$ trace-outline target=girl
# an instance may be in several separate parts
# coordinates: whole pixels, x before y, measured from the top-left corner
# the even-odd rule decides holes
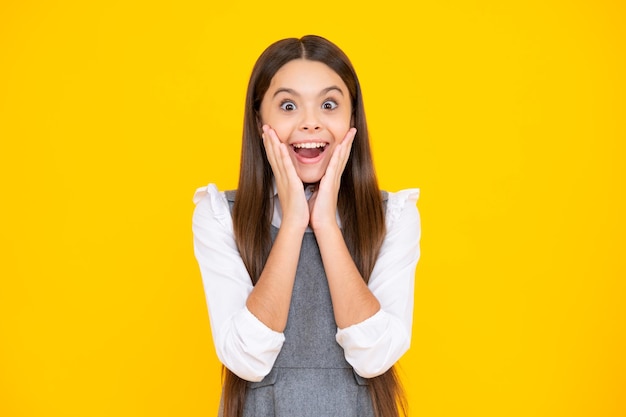
[[[372,160],[360,86],[351,62],[339,48],[322,37],[306,36],[300,39],[284,39],[269,46],[255,63],[246,96],[240,176],[237,191],[221,192],[212,184],[196,191],[193,224],[195,254],[201,269],[217,356],[226,367],[220,414],[226,417],[271,416],[357,416],[396,417],[407,407],[392,365],[408,350],[411,336],[414,274],[419,255],[420,222],[416,204],[418,189],[389,193],[379,191]]]

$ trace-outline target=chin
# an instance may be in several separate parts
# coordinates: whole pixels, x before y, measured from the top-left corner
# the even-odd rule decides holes
[[[304,173],[299,173],[299,177],[304,184],[314,184],[320,182],[321,179],[323,175],[322,174]]]
[[[301,177],[301,181],[302,181],[304,185],[308,185],[317,184],[320,182],[321,178],[322,177],[308,177],[310,178],[305,177]]]

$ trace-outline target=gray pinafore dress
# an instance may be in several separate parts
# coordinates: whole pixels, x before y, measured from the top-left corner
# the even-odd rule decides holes
[[[344,352],[334,339],[337,329],[328,285],[318,245],[314,233],[307,231],[304,235],[295,280],[283,346],[270,373],[261,382],[249,382],[244,409],[243,417],[374,417],[371,398],[367,387],[368,381],[357,375],[345,359]],[[226,194],[231,210],[236,192],[230,190]],[[276,237],[278,229],[272,225],[272,242]]]

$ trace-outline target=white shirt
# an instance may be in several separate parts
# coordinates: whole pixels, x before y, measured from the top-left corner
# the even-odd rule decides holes
[[[232,218],[226,196],[213,184],[197,189],[194,196],[195,210],[193,216],[194,252],[200,267],[209,314],[214,344],[219,359],[229,369],[241,378],[250,381],[260,381],[270,372],[285,340],[284,334],[272,330],[255,317],[246,307],[246,301],[253,288],[252,282],[238,251],[234,238]],[[346,360],[361,377],[370,378],[384,373],[408,350],[411,338],[415,268],[420,255],[419,241],[421,234],[420,218],[416,205],[419,194],[419,189],[408,189],[393,193],[389,193],[386,212],[386,235],[368,284],[369,288],[379,301],[381,308],[376,314],[362,322],[336,331],[336,341],[344,350]],[[272,225],[280,227],[281,212],[279,199],[275,193]]]

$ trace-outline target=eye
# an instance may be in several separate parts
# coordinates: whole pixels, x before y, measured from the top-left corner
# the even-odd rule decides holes
[[[337,108],[338,104],[333,100],[327,100],[323,102],[322,107],[325,110],[332,110],[336,108]]]
[[[292,111],[296,110],[296,104],[291,101],[285,100],[280,104],[280,108],[285,111]]]

